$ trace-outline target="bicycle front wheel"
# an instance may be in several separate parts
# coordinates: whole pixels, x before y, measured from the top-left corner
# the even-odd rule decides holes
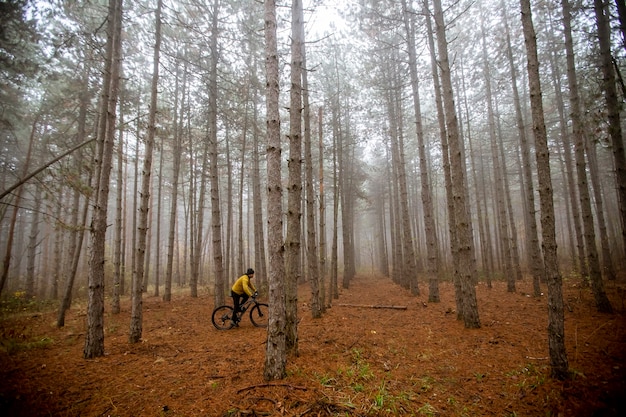
[[[257,303],[254,307],[251,308],[250,313],[250,319],[253,325],[257,327],[267,327],[269,319],[269,308],[268,304],[261,303]]]
[[[232,316],[233,318],[233,307],[226,305],[225,305],[215,308],[212,314],[212,322],[216,329],[221,330],[227,330],[233,328]]]

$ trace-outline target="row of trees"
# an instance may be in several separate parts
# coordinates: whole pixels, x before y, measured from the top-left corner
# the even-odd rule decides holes
[[[3,4],[0,39],[2,125],[0,247],[3,254],[2,295],[60,299],[59,327],[76,293],[89,299],[84,357],[104,354],[104,308],[108,296],[112,312],[119,313],[121,296],[131,295],[130,343],[142,339],[142,299],[146,292],[169,302],[178,291],[211,293],[216,304],[224,303],[231,279],[253,265],[271,301],[265,378],[283,378],[288,353],[298,354],[298,283],[309,282],[311,314],[317,318],[360,269],[375,268],[418,296],[422,280],[428,280],[428,300],[439,302],[438,282],[449,277],[455,284],[458,318],[469,328],[480,326],[475,290],[477,280],[505,279],[510,292],[525,273],[533,280],[535,295],[540,295],[542,281],[548,286],[550,357],[555,377],[567,376],[561,291],[562,269],[591,286],[599,311],[612,311],[602,281],[615,278],[626,244],[626,174],[620,116],[624,93],[621,72],[625,47],[623,3],[550,1],[532,6],[528,0],[494,2],[423,0],[379,1],[361,0],[333,7],[323,2],[253,3],[234,0],[41,3],[23,0]]]

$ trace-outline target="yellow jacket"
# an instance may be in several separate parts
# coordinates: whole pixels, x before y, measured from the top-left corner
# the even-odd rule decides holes
[[[248,275],[245,274],[239,277],[232,287],[232,291],[242,296],[245,292],[248,296],[252,296],[256,290],[252,283],[251,283]]]

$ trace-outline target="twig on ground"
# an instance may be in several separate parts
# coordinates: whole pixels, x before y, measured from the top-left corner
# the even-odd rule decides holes
[[[355,307],[362,308],[383,309],[389,309],[406,310],[407,306],[385,305],[368,305],[346,304],[336,304],[336,306],[343,307]]]
[[[238,394],[245,391],[257,388],[278,387],[284,387],[292,389],[304,390],[305,391],[309,389],[306,387],[296,386],[288,384],[272,384],[266,383],[264,384],[259,384],[246,387],[242,388],[237,391]]]

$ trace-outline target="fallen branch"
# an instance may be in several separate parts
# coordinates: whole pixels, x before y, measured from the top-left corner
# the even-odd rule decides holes
[[[257,388],[278,387],[286,387],[292,389],[296,389],[305,391],[308,389],[307,387],[295,386],[288,384],[272,384],[267,383],[263,384],[259,384],[246,387],[242,388],[237,391],[238,394],[245,391]]]
[[[367,305],[345,304],[336,304],[336,306],[343,307],[354,307],[363,308],[384,309],[389,309],[406,310],[407,306],[384,305]]]

